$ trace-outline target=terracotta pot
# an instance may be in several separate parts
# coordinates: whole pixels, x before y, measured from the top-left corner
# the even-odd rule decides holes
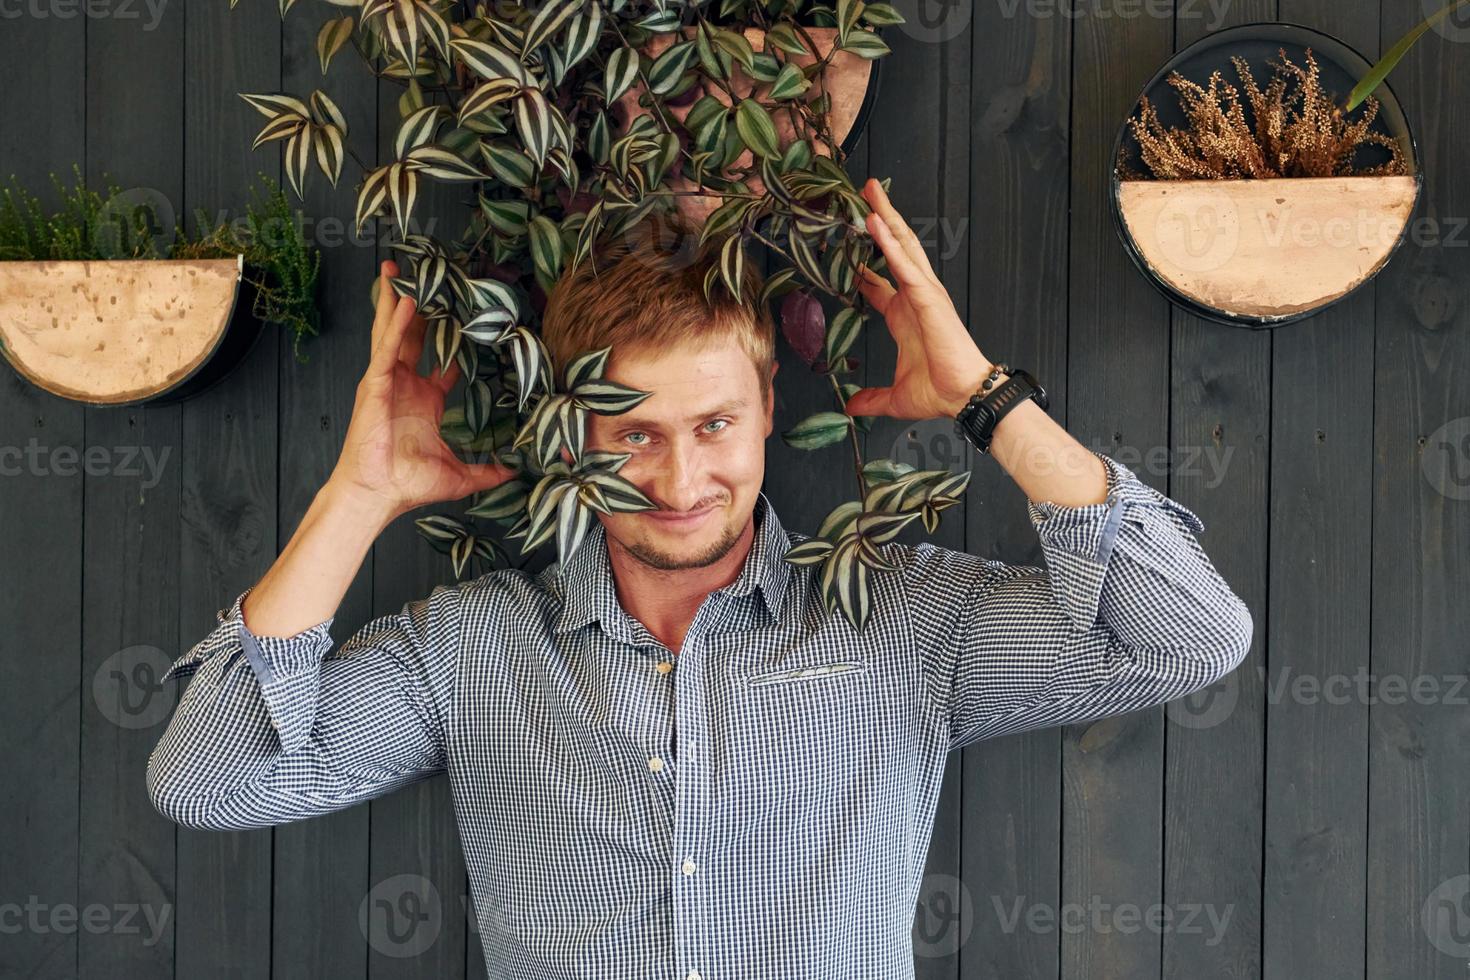
[[[243,278],[244,256],[200,260],[0,261],[0,346],[11,365],[29,381],[54,395],[88,404],[115,406],[184,399],[226,376],[258,340],[262,325],[249,313],[254,295]]]
[[[815,80],[803,97],[813,100],[827,90],[832,100],[828,118],[834,140],[848,153],[860,134],[876,86],[869,83],[876,80],[875,61],[840,50],[833,57],[823,78]],[[640,79],[616,101],[613,121],[621,134],[631,119],[648,111],[637,102],[646,91]],[[699,228],[723,200],[718,195],[682,195],[678,200],[679,210]],[[783,53],[784,58],[799,66],[810,65],[828,53],[835,45],[838,33],[836,28],[807,27],[817,52],[802,56]],[[769,91],[769,83],[758,83],[746,75],[737,63],[733,66],[729,86],[740,97],[759,96]],[[667,107],[681,122],[701,95],[708,93],[727,106],[733,103],[723,88],[700,81],[700,92],[687,105]],[[772,114],[782,148],[795,139],[794,128],[783,113]],[[641,50],[653,58],[674,42],[671,33],[654,36]],[[757,53],[764,48],[765,32],[755,27],[742,32]],[[694,191],[697,185],[681,176],[669,179],[671,190]],[[753,154],[747,149],[736,158],[731,167],[742,168],[753,165]],[[759,177],[752,177],[745,182],[757,195],[765,190]],[[822,141],[812,139],[813,151],[825,156],[830,155]],[[694,38],[697,27],[684,28],[684,37]]]
[[[1386,84],[1372,93],[1381,105],[1373,127],[1396,140],[1410,171],[1401,176],[1188,180],[1163,179],[1123,180],[1113,174],[1111,201],[1115,224],[1126,253],[1148,280],[1178,306],[1215,321],[1254,328],[1273,327],[1300,320],[1343,299],[1380,271],[1403,240],[1422,185],[1413,139],[1402,110]],[[1345,94],[1371,67],[1366,59],[1335,38],[1291,24],[1250,24],[1213,33],[1175,55],[1143,89],[1166,127],[1185,125],[1167,76],[1174,71],[1202,84],[1214,70],[1239,87],[1230,56],[1244,57],[1262,87],[1280,48],[1300,66],[1309,47],[1321,71],[1321,83],[1325,91]],[[1114,156],[1138,170],[1137,147],[1125,122],[1119,133]]]

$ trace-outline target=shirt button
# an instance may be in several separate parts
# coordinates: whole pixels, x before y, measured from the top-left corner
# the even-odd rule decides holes
[[[673,669],[673,664],[666,662],[661,662],[657,664],[657,671],[662,674],[666,674]]]
[[[683,872],[687,875],[691,875],[696,871],[697,867],[692,858],[686,858],[682,865]]]
[[[687,976],[686,980],[701,980],[701,974],[696,970],[691,970]]]
[[[662,770],[664,766],[663,760],[659,757],[655,756],[648,760],[649,769],[655,772],[658,772]]]

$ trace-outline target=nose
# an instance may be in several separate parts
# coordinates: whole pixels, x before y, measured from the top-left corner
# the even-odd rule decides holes
[[[652,463],[656,468],[652,481],[652,499],[664,509],[681,512],[695,509],[710,502],[704,492],[702,479],[703,459],[701,448],[690,437],[674,438],[666,452]]]

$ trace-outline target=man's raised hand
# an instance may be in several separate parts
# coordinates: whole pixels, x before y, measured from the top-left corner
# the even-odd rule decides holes
[[[340,491],[365,502],[383,515],[385,523],[419,506],[458,499],[501,484],[515,476],[516,471],[499,463],[465,463],[443,440],[439,431],[446,395],[460,377],[458,362],[451,362],[447,370],[426,377],[417,372],[428,326],[411,297],[398,297],[390,280],[399,273],[396,264],[390,260],[381,263],[369,366],[358,385],[354,407],[341,454],[329,481]]]

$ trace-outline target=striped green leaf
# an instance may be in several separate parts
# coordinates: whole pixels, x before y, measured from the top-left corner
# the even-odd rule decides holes
[[[807,450],[821,448],[839,442],[846,437],[852,421],[850,417],[842,413],[834,412],[818,412],[804,419],[791,429],[782,433],[783,441],[795,448]]]
[[[648,72],[649,89],[656,95],[667,95],[673,92],[696,54],[696,46],[694,41],[683,41],[671,45],[655,59]]]
[[[651,392],[642,391],[614,382],[599,378],[582,381],[573,388],[571,392],[578,404],[589,411],[594,411],[602,415],[617,415],[625,413],[651,396]]]
[[[741,300],[742,284],[745,268],[745,255],[742,236],[736,234],[728,237],[721,247],[719,267],[720,278],[727,289],[737,302]]]
[[[467,68],[484,79],[509,79],[524,87],[533,87],[536,83],[518,57],[512,52],[492,43],[466,38],[456,38],[450,40],[450,46]]]
[[[605,71],[604,86],[607,104],[611,105],[631,86],[637,75],[639,65],[638,53],[635,49],[624,46],[616,49],[608,59]]]
[[[550,39],[582,8],[586,0],[546,0],[533,18],[525,33],[520,50],[521,58],[526,58],[531,51]]]
[[[786,63],[771,86],[768,94],[769,98],[776,100],[783,100],[795,98],[803,93],[810,87],[811,83],[799,67],[790,63]]]
[[[514,104],[514,116],[518,132],[526,149],[527,154],[539,169],[544,164],[552,143],[552,130],[551,107],[545,95],[538,87],[525,88]]]
[[[742,99],[736,111],[736,127],[742,142],[758,156],[779,158],[780,154],[777,132],[773,121],[766,109],[753,99]]]
[[[491,519],[502,523],[515,517],[523,512],[531,489],[527,482],[521,479],[512,479],[486,491],[474,505],[466,509],[465,513],[470,516]]]
[[[785,552],[782,557],[785,561],[798,565],[810,565],[823,561],[832,552],[834,545],[829,541],[819,538],[815,538],[796,545]]]
[[[833,318],[827,333],[824,351],[824,357],[829,365],[836,364],[840,358],[844,357],[860,333],[865,318],[852,307],[843,307]]]
[[[612,349],[611,345],[599,349],[582,353],[571,360],[564,371],[566,389],[570,389],[585,381],[602,377]]]
[[[565,246],[559,229],[555,222],[543,214],[537,214],[529,224],[530,247],[536,274],[546,288],[555,283],[561,272],[565,255]]]

